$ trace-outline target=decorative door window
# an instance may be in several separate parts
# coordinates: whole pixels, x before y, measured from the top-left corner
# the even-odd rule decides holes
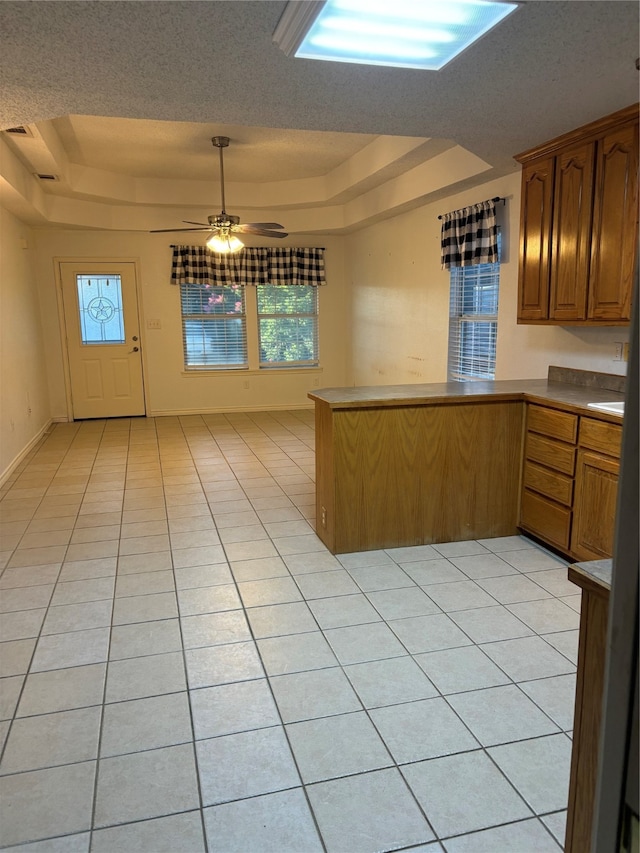
[[[124,344],[125,338],[122,298],[122,287],[120,275],[101,276],[89,275],[76,275],[81,338],[82,345]]]

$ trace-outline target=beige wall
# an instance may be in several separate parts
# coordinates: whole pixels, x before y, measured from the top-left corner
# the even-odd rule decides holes
[[[57,259],[136,259],[139,272],[139,299],[148,415],[297,407],[311,405],[306,393],[318,386],[343,385],[347,382],[348,345],[348,299],[344,279],[344,238],[297,235],[284,241],[284,245],[324,245],[328,285],[320,289],[320,370],[214,372],[194,375],[184,373],[179,297],[179,289],[170,284],[171,258],[170,244],[174,235],[133,232],[59,230],[42,229],[34,231],[37,248],[37,273],[41,303],[46,307],[45,339],[53,417],[66,417],[67,411],[63,355],[59,325],[55,275]],[[148,320],[160,320],[161,329],[147,329]]]
[[[0,206],[0,476],[0,482],[20,459],[22,455],[39,436],[49,423],[50,414],[40,310],[33,265],[34,244],[31,230]]]
[[[0,473],[6,470],[50,420],[67,418],[67,395],[55,273],[57,259],[135,259],[139,273],[139,289],[147,403],[149,415],[309,406],[307,392],[315,387],[445,381],[447,366],[449,275],[440,269],[440,213],[497,195],[507,197],[507,206],[498,208],[504,233],[496,375],[498,379],[545,377],[549,363],[623,374],[627,365],[613,361],[616,341],[628,341],[628,328],[573,328],[518,326],[516,322],[519,191],[519,173],[510,175],[375,224],[348,236],[294,235],[286,245],[325,245],[328,286],[320,290],[320,369],[312,371],[186,374],[183,367],[178,289],[169,285],[171,235],[125,232],[29,228],[5,210],[1,218],[2,375],[1,406],[2,448]],[[147,329],[148,320],[160,320],[161,329]]]
[[[613,361],[616,341],[628,341],[629,332],[627,327],[612,327],[599,329],[516,325],[520,188],[520,176],[518,172],[438,201],[349,235],[347,246],[347,277],[351,288],[353,344],[351,374],[353,385],[366,385],[446,381],[447,371],[449,273],[440,269],[440,214],[496,196],[508,198],[505,206],[498,205],[498,213],[503,232],[503,261],[501,267],[496,379],[545,378],[550,364],[622,374],[626,373],[626,363]]]

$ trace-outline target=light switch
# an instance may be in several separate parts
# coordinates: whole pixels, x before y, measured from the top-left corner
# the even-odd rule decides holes
[[[146,325],[147,329],[161,329],[161,321],[158,319],[148,319]]]

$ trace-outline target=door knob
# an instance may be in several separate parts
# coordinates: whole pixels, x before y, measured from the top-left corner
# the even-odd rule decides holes
[[[132,339],[135,343],[138,339],[138,337],[134,335],[132,338]]]
[[[140,349],[136,346],[129,352],[132,353],[140,351],[138,350]]]

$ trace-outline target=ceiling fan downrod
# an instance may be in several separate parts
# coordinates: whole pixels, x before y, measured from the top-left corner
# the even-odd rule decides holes
[[[224,180],[223,149],[229,146],[230,138],[225,136],[215,136],[211,139],[213,146],[219,148],[220,172],[221,202],[221,213],[226,215]]]

